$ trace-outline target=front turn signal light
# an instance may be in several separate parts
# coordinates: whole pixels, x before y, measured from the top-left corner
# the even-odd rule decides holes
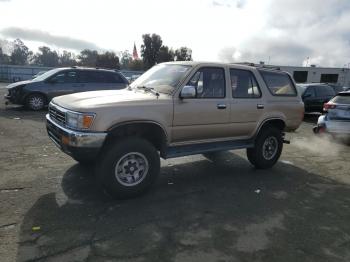
[[[92,115],[83,115],[82,124],[82,128],[85,129],[89,129],[92,125],[94,118],[94,116]]]

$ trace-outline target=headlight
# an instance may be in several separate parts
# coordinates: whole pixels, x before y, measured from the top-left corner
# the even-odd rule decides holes
[[[96,114],[86,113],[78,113],[67,111],[66,114],[66,125],[71,128],[76,129],[89,129],[92,125],[95,115]]]

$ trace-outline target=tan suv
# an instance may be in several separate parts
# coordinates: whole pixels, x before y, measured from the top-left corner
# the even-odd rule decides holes
[[[249,161],[257,168],[270,168],[276,163],[281,154],[285,131],[294,131],[301,123],[304,111],[304,105],[297,93],[293,80],[287,73],[275,70],[232,64],[189,62],[173,62],[156,65],[141,76],[126,89],[111,91],[97,91],[78,93],[54,98],[49,106],[49,113],[46,117],[48,135],[60,149],[82,164],[95,163],[97,177],[106,190],[118,198],[130,197],[143,192],[155,181],[160,169],[160,156],[164,159],[203,153],[246,148]]]

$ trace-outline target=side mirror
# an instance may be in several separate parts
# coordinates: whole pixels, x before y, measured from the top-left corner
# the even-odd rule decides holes
[[[184,86],[181,91],[180,96],[180,98],[195,98],[196,96],[196,90],[194,86]]]
[[[309,94],[303,94],[302,97],[305,98],[311,97],[311,96],[310,92]]]

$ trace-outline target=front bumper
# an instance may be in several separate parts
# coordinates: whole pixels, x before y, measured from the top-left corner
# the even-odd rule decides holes
[[[107,133],[99,132],[83,132],[71,130],[61,126],[55,122],[50,118],[49,113],[46,116],[46,126],[48,135],[51,140],[64,152],[72,157],[77,160],[91,160],[95,158],[98,154],[104,143]]]

